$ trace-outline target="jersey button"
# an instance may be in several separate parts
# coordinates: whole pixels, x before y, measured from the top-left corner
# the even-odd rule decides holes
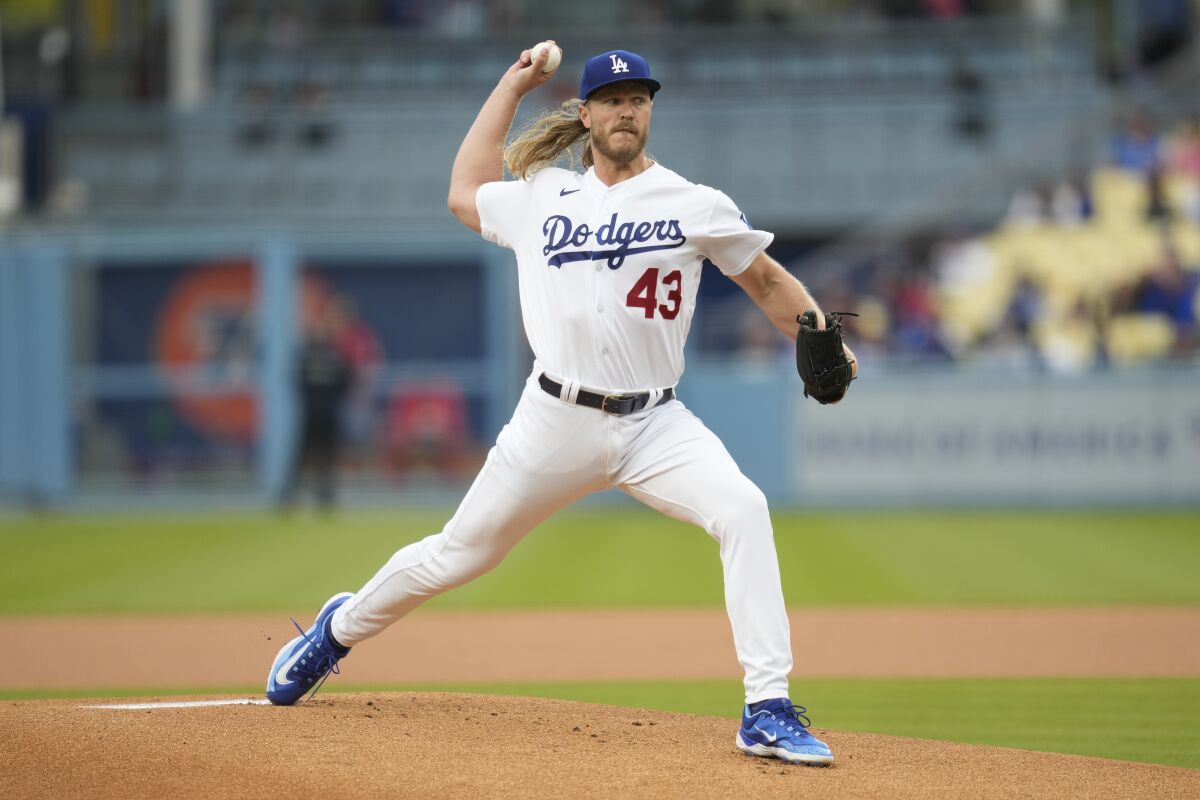
[[[602,306],[597,306],[597,312],[599,313],[603,313],[604,311],[604,307]]]
[[[602,269],[602,264],[598,263],[595,266],[595,271],[600,272]]]

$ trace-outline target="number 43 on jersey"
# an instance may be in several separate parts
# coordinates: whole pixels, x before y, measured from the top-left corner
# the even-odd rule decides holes
[[[659,268],[651,267],[637,280],[627,295],[626,302],[628,307],[644,309],[645,319],[653,319],[656,311],[663,319],[674,320],[680,311],[682,298],[682,274],[678,269],[669,273],[662,279],[662,287],[667,290],[665,294],[665,303],[659,304]]]

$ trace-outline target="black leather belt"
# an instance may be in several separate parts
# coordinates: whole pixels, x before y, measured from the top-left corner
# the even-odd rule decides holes
[[[650,398],[650,393],[630,394],[615,394],[605,395],[580,389],[576,399],[577,404],[601,410],[607,413],[619,416],[630,414],[645,408]],[[557,398],[561,397],[562,385],[543,373],[538,378],[540,386],[549,394]],[[662,397],[654,406],[669,402],[674,396],[673,388],[668,388],[663,391]]]

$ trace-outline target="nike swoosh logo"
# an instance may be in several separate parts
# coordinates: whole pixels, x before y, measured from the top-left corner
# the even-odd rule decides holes
[[[293,682],[287,679],[287,673],[307,651],[308,647],[301,647],[293,656],[281,665],[275,676],[276,684],[281,686],[289,684]]]
[[[564,188],[560,190],[560,197],[566,196],[578,192],[582,189],[568,190]]]
[[[753,727],[767,739],[768,743],[774,743],[778,739],[778,735],[769,732],[763,729],[756,724]]]

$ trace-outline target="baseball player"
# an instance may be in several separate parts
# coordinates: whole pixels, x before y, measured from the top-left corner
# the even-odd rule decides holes
[[[352,647],[381,632],[430,598],[490,571],[534,526],[581,497],[614,486],[672,518],[698,525],[718,541],[736,653],[745,671],[745,702],[736,747],[750,754],[821,766],[833,762],[831,750],[808,732],[805,710],[789,702],[788,675],[793,665],[788,622],[765,495],[740,470],[716,436],[674,396],[705,258],[741,287],[783,333],[796,338],[803,311],[823,330],[825,318],[804,286],[764,252],[773,234],[753,229],[726,194],[685,180],[645,153],[655,95],[661,88],[643,57],[615,49],[587,61],[577,97],[537,121],[505,149],[504,144],[521,98],[550,77],[541,71],[547,53],[525,51],[499,81],[463,141],[452,168],[448,207],[463,224],[516,254],[523,322],[536,359],[519,403],[454,516],[441,532],[400,549],[360,591],[331,597],[308,630],[281,649],[268,676],[267,697],[276,704],[291,704],[318,687]],[[581,143],[585,173],[549,166],[575,143]],[[504,164],[518,180],[503,181]]]

